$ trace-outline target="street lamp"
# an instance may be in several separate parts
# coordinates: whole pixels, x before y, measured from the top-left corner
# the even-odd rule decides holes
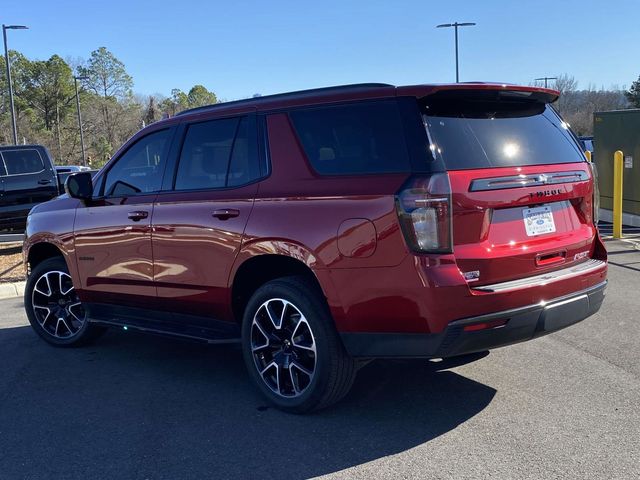
[[[74,76],[74,80],[76,101],[77,109],[78,123],[80,135],[82,156],[82,164],[86,167],[85,143],[84,145],[83,130],[79,98],[78,87],[78,80],[83,81],[89,78],[86,76]]]
[[[460,82],[459,81],[459,74],[458,51],[458,27],[473,26],[477,23],[470,22],[466,22],[462,23],[454,22],[455,23],[443,24],[437,25],[436,28],[448,28],[453,27],[455,31],[455,52],[456,74],[456,83]]]
[[[17,145],[18,142],[17,137],[17,130],[13,97],[13,92],[11,76],[9,56],[8,54],[7,37],[6,31],[10,29],[28,29],[28,27],[21,25],[6,25],[2,25],[3,34],[6,70],[8,85],[10,104],[13,134],[14,141],[14,145]]]
[[[536,81],[544,81],[544,84],[545,88],[548,88],[548,80],[557,80],[557,77],[548,77],[544,76],[546,77],[542,77],[534,79]]]

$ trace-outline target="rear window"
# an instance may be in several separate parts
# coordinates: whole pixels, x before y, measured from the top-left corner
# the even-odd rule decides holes
[[[388,101],[365,102],[312,108],[292,111],[290,117],[308,159],[315,170],[322,175],[332,175],[398,173],[411,172],[411,167],[404,135],[402,122],[397,103],[392,100]]]
[[[11,175],[37,173],[44,170],[44,164],[38,151],[34,149],[17,149],[15,150],[6,150],[1,152],[1,154],[5,168],[0,168],[0,173],[6,169],[6,174]]]
[[[445,100],[436,99],[427,101],[423,106],[423,117],[430,141],[430,148],[435,159],[440,156],[447,168],[452,170],[580,162],[585,160],[579,147],[573,138],[566,123],[562,121],[552,108],[545,103],[534,101],[489,101],[474,99],[453,99],[449,97]]]

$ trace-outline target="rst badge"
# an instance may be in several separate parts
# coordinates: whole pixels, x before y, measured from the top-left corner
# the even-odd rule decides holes
[[[581,252],[575,254],[574,257],[574,261],[582,260],[583,259],[588,258],[589,254],[589,250]]]

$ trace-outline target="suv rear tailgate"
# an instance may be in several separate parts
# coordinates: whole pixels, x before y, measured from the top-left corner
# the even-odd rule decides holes
[[[597,232],[593,219],[593,175],[585,156],[568,126],[548,103],[549,98],[534,91],[511,90],[507,87],[502,90],[470,89],[438,92],[423,99],[422,107],[423,117],[434,159],[441,158],[449,174],[451,188],[453,249],[457,264],[470,286],[476,286],[512,280],[563,268],[592,258],[595,249]]]
[[[591,258],[594,252],[594,242],[597,232],[590,215],[593,195],[591,173],[586,163],[577,163],[477,170],[462,170],[449,172],[452,189],[454,253],[458,266],[472,286],[505,281],[566,267]]]

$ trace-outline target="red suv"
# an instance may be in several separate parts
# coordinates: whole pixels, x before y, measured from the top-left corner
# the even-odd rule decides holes
[[[327,406],[347,394],[359,365],[375,357],[445,358],[471,353],[531,339],[581,321],[598,310],[603,300],[607,269],[606,252],[594,223],[594,175],[574,135],[551,106],[559,92],[542,88],[476,83],[396,87],[382,84],[344,86],[256,98],[198,108],[148,126],[127,142],[98,174],[78,173],[67,179],[66,194],[31,210],[23,252],[29,273],[25,297],[26,312],[35,331],[52,345],[69,346],[87,343],[109,326],[172,335],[214,343],[241,342],[250,377],[272,404],[289,411],[302,412]]]

